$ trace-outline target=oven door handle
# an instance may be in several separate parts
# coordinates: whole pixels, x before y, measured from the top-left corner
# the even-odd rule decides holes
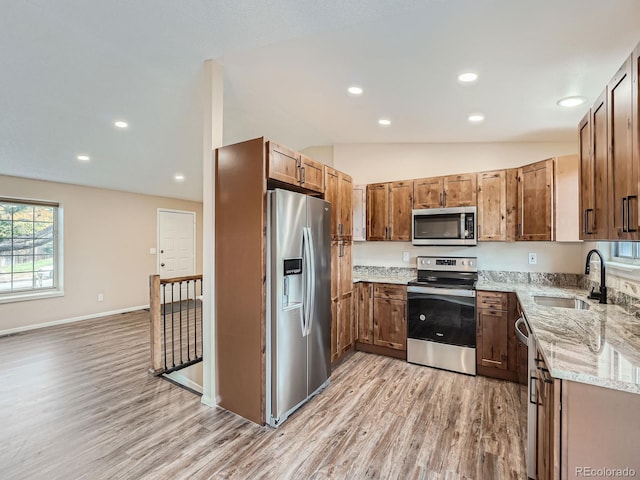
[[[453,289],[447,288],[440,288],[417,286],[407,286],[407,293],[432,294],[444,296],[471,297],[471,298],[476,297],[476,291],[474,290]]]

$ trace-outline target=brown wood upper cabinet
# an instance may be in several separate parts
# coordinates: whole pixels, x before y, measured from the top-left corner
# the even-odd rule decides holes
[[[518,195],[517,240],[554,240],[553,222],[554,162],[552,158],[518,168]]]
[[[478,236],[478,241],[501,241],[514,240],[515,234],[515,220],[517,212],[517,173],[515,169],[484,172],[477,173],[477,198],[478,208],[477,212]]]
[[[609,83],[607,90],[608,146],[609,158],[608,158],[610,214],[610,231],[609,236],[611,240],[634,240],[638,238],[638,165],[633,160],[633,132],[632,128],[633,104],[632,56],[630,56]]]
[[[435,177],[418,179],[414,180],[414,197],[413,208],[420,209],[465,206],[472,206],[476,205],[476,174],[463,174],[461,175],[453,175],[442,177]]]
[[[607,95],[605,90],[581,121],[578,128],[579,138],[579,166],[580,183],[579,231],[581,240],[590,240],[607,239],[609,231],[608,222],[608,157],[607,134]]]
[[[324,182],[324,165],[285,146],[269,140],[268,145],[268,178],[316,192],[323,193],[325,189]]]
[[[352,219],[353,203],[353,185],[351,176],[324,165],[325,187],[325,192],[324,199],[332,204],[331,223],[331,235],[334,240],[341,239],[350,240],[352,236],[353,223]]]
[[[388,240],[411,241],[411,213],[413,201],[413,181],[399,181],[385,183],[371,184],[367,185],[367,240]]]

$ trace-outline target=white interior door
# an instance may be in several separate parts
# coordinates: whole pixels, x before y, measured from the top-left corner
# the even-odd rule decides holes
[[[161,278],[169,278],[195,275],[195,212],[168,210],[158,210],[158,272]],[[186,289],[181,298],[186,299]],[[175,292],[176,301],[179,293]]]

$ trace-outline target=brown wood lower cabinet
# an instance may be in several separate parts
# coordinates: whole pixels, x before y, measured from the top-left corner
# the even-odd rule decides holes
[[[358,283],[356,290],[356,306],[355,310],[357,330],[356,349],[376,353],[402,358],[406,358],[406,330],[407,326],[406,311],[406,286],[402,285],[375,283]]]
[[[518,349],[518,340],[515,333],[515,322],[517,318],[517,296],[512,293],[477,291],[477,338],[476,345],[477,373],[480,375],[512,381],[516,382],[520,380],[520,371],[519,367],[521,354]]]

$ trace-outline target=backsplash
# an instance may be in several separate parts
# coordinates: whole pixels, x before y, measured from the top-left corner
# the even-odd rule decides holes
[[[534,284],[546,286],[554,286],[577,287],[581,276],[583,275],[568,273],[523,272],[480,270],[478,273],[481,280],[490,282],[513,283],[521,283]]]
[[[377,266],[355,265],[353,268],[353,273],[354,277],[363,276],[398,277],[417,277],[417,272],[416,268],[404,267],[385,267]]]
[[[607,294],[607,299],[608,303],[626,306],[636,306],[640,307],[640,282],[630,278],[613,274],[609,269],[606,276]],[[580,281],[578,287],[582,289],[589,290],[593,288],[597,291],[600,286],[600,269],[599,265],[592,264],[590,275],[581,275]]]

